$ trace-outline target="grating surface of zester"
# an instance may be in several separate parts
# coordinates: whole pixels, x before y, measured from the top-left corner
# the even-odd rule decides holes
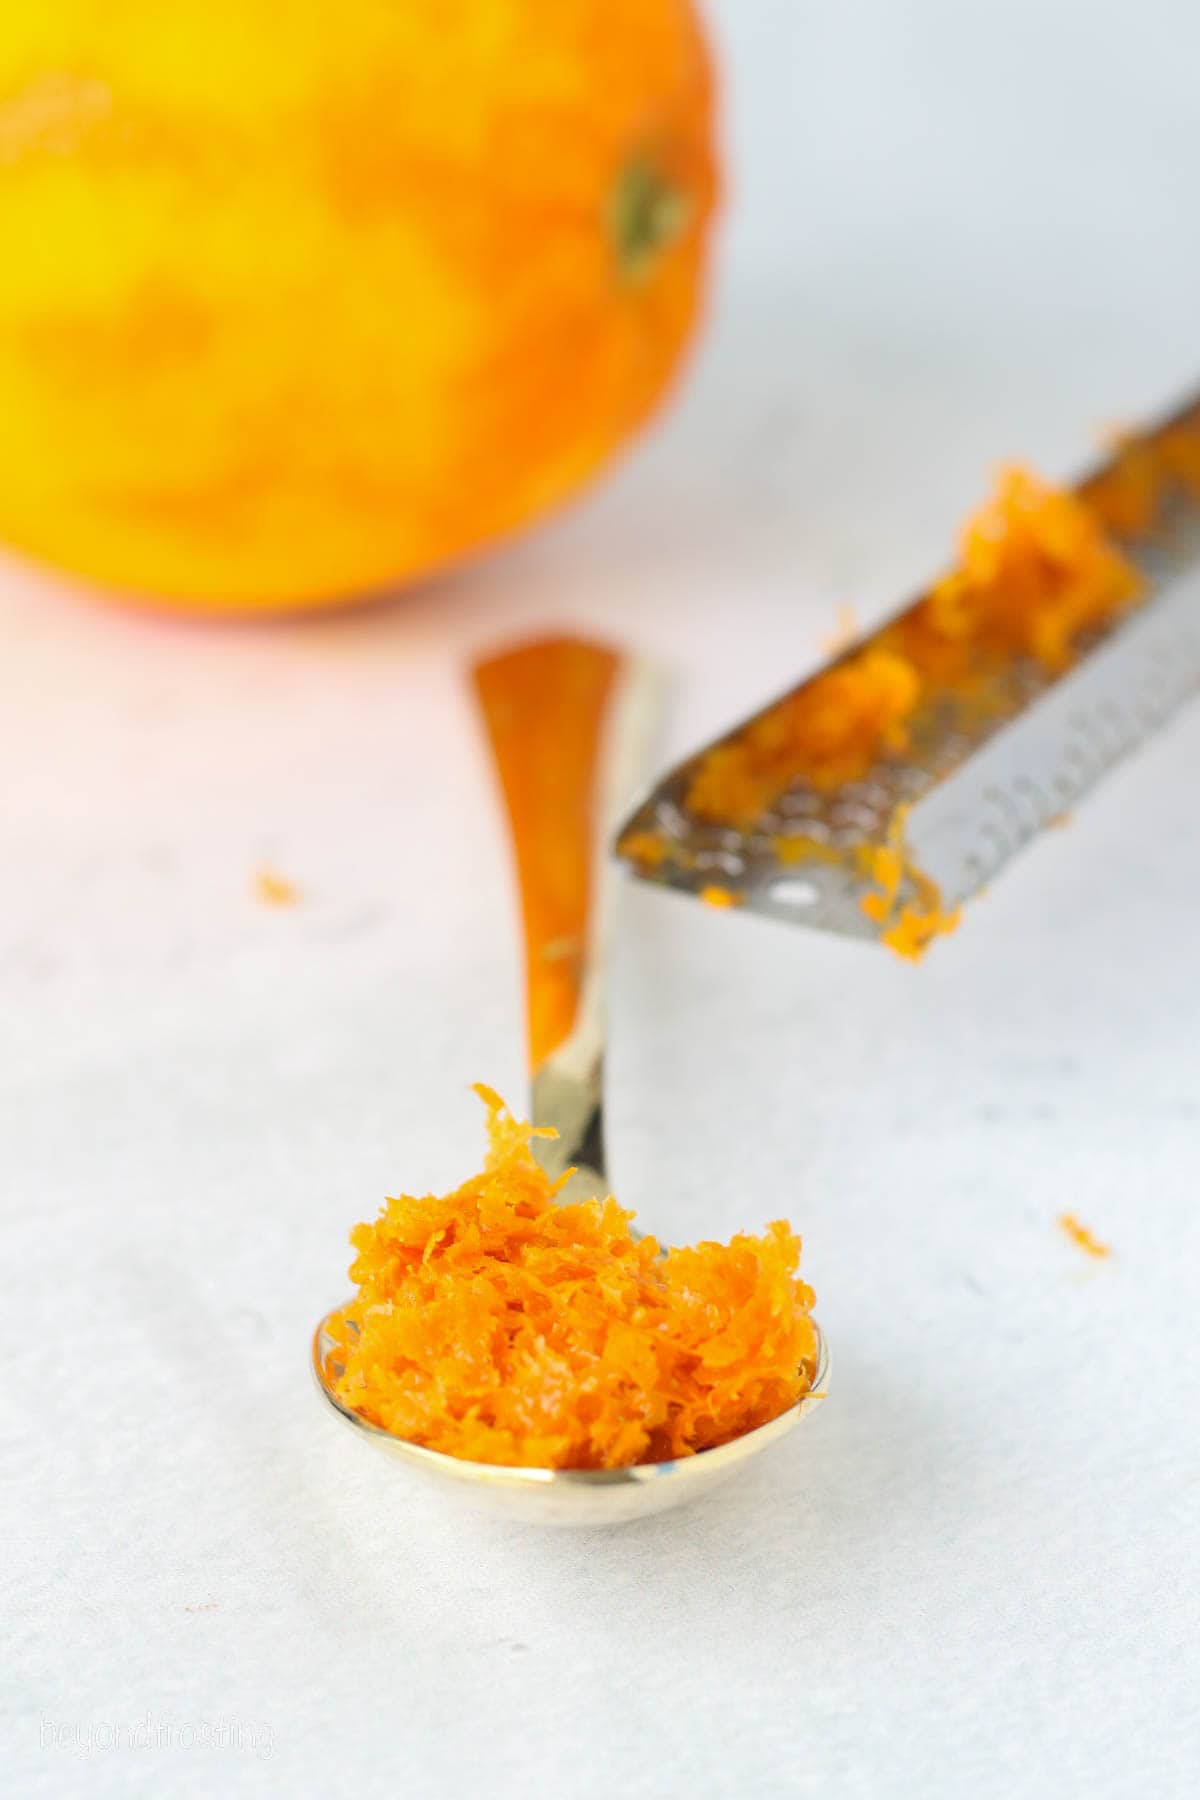
[[[1163,496],[1151,534],[1130,538],[1109,534],[1145,577],[1144,599],[1113,625],[1076,642],[1076,662],[1056,676],[1031,659],[1014,658],[990,671],[986,705],[940,694],[920,708],[905,754],[879,761],[865,778],[827,794],[797,783],[746,831],[710,823],[688,813],[685,796],[708,747],[671,772],[625,823],[616,847],[642,877],[697,894],[717,885],[750,909],[809,926],[865,937],[880,936],[881,926],[863,914],[861,901],[870,888],[857,853],[887,842],[901,807],[907,859],[937,884],[945,904],[952,905],[976,893],[1028,839],[1072,805],[1114,761],[1141,742],[1200,687],[1200,498],[1177,485]],[[1200,431],[1200,401],[1193,401],[1139,441],[1151,447],[1169,432]],[[1111,462],[1092,472],[1075,490],[1085,501],[1114,471]],[[626,844],[653,835],[661,850],[653,864],[629,853]],[[717,743],[735,741],[754,720],[745,720]]]

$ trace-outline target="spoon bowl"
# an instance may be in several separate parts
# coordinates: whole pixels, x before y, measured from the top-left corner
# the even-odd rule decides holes
[[[568,1178],[558,1197],[566,1201],[607,1195],[603,1092],[605,964],[613,885],[603,851],[609,823],[640,776],[656,701],[656,685],[636,663],[605,647],[570,637],[539,640],[476,663],[472,677],[510,829],[525,942],[526,1014],[535,1156],[552,1179]],[[460,1459],[407,1441],[365,1420],[339,1398],[332,1386],[341,1371],[329,1316],[316,1328],[311,1358],[319,1390],[331,1408],[367,1443],[496,1512],[548,1524],[609,1525],[665,1510],[716,1486],[749,1458],[781,1438],[825,1397],[829,1376],[829,1353],[819,1332],[812,1389],[776,1418],[717,1447],[670,1461],[603,1470],[505,1467]]]
[[[829,1388],[830,1358],[823,1336],[817,1332],[817,1360],[812,1386],[792,1407],[760,1426],[717,1447],[672,1461],[601,1470],[585,1470],[498,1466],[461,1459],[407,1441],[362,1418],[337,1395],[330,1382],[340,1373],[335,1340],[329,1329],[330,1314],[317,1326],[312,1345],[312,1366],[318,1389],[336,1415],[369,1445],[456,1490],[463,1499],[498,1515],[546,1525],[595,1527],[625,1523],[684,1503],[715,1488],[744,1462],[780,1439],[817,1407]]]

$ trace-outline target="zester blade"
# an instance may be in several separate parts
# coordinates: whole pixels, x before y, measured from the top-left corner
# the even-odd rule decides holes
[[[687,795],[696,771],[710,751],[732,743],[775,708],[863,648],[922,603],[924,597],[670,772],[634,811],[617,836],[616,851],[642,878],[794,923],[864,938],[882,937],[883,925],[862,909],[873,887],[862,853],[897,841],[897,822],[902,819],[905,866],[936,884],[942,906],[952,908],[980,891],[1030,838],[1063,815],[1117,760],[1143,741],[1200,687],[1200,480],[1164,482],[1149,530],[1107,532],[1111,542],[1138,568],[1145,586],[1137,606],[1075,645],[1075,661],[1056,675],[1031,659],[1013,658],[1003,670],[1000,702],[976,718],[934,699],[915,716],[910,750],[880,758],[864,778],[824,793],[798,781],[746,828],[713,823],[689,813]],[[1105,491],[1133,447],[1154,454],[1159,446],[1193,436],[1200,471],[1200,402],[1200,395],[1090,472],[1073,490],[1086,503]]]

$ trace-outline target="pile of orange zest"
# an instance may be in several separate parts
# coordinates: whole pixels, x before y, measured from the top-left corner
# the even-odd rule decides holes
[[[631,1236],[629,1215],[610,1198],[556,1205],[561,1182],[552,1182],[531,1154],[531,1128],[512,1119],[495,1093],[478,1088],[488,1110],[489,1149],[482,1172],[445,1197],[389,1199],[376,1221],[354,1229],[356,1299],[330,1322],[335,1343],[325,1371],[341,1400],[365,1419],[406,1440],[467,1460],[507,1466],[605,1468],[675,1459],[721,1444],[777,1416],[809,1392],[817,1364],[811,1290],[797,1278],[800,1242],[782,1221],[763,1234],[662,1252],[654,1239]]]
[[[752,824],[799,779],[826,793],[865,776],[881,755],[902,751],[907,745],[906,723],[920,699],[920,683],[914,668],[890,650],[873,647],[857,653],[823,673],[755,720],[740,736],[711,750],[697,767],[686,796],[687,808],[697,817],[745,826]]]
[[[1115,434],[1112,441],[1113,455],[1110,465],[1088,483],[1087,503],[1108,529],[1123,537],[1135,540],[1150,534],[1162,519],[1164,506],[1173,489],[1180,488],[1193,499],[1200,498],[1200,434],[1194,422],[1182,421],[1149,437],[1124,433]]]
[[[997,662],[1027,656],[1055,674],[1070,666],[1082,635],[1111,621],[1138,599],[1142,582],[1135,568],[1108,539],[1095,512],[1074,494],[1047,486],[1025,468],[1003,468],[994,495],[969,519],[961,535],[959,564],[908,615],[885,627],[865,647],[815,678],[704,756],[692,775],[685,801],[694,817],[749,829],[792,786],[801,780],[818,793],[829,793],[866,776],[878,761],[908,749],[910,722],[920,706],[943,695],[965,698]],[[1173,451],[1177,480],[1188,467],[1200,492],[1200,444],[1189,432]]]
[[[1137,598],[1142,582],[1134,566],[1110,543],[1094,513],[1074,494],[1047,486],[1029,471],[1012,465],[1001,470],[995,495],[969,519],[960,537],[960,566],[938,583],[917,609],[916,621],[927,636],[943,647],[1029,657],[1056,673],[1070,666],[1080,634],[1105,624]]]
[[[1101,1259],[1112,1255],[1111,1248],[1096,1238],[1093,1233],[1072,1214],[1066,1213],[1059,1216],[1058,1223],[1075,1244],[1091,1257]]]
[[[1163,471],[1164,483],[1173,482],[1184,489],[1193,499],[1200,498],[1200,432],[1194,423],[1181,423],[1158,435],[1156,442],[1159,461]]]
[[[265,866],[255,872],[253,890],[256,898],[264,904],[279,907],[291,906],[297,903],[300,897],[298,888],[284,876]]]
[[[1087,502],[1090,509],[1108,530],[1123,538],[1136,539],[1146,536],[1159,520],[1164,489],[1164,474],[1160,454],[1150,441],[1133,434],[1114,433],[1110,441],[1112,461],[1089,485]]]
[[[904,835],[909,808],[901,806],[893,814],[886,843],[866,848],[860,856],[864,872],[877,886],[860,900],[861,909],[868,918],[881,926],[880,941],[905,960],[918,961],[932,940],[956,931],[961,919],[961,908],[943,909],[939,885],[913,864],[906,849]]]

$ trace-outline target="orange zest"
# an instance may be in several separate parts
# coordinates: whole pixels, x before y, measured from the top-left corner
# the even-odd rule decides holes
[[[1065,1213],[1059,1216],[1058,1223],[1064,1231],[1078,1247],[1091,1257],[1099,1259],[1107,1258],[1112,1254],[1111,1248],[1096,1238],[1089,1228],[1071,1213]]]
[[[1131,541],[1145,537],[1158,526],[1173,489],[1181,489],[1194,501],[1200,497],[1200,431],[1194,418],[1181,420],[1151,436],[1120,432],[1112,435],[1113,460],[1087,484],[1087,504],[1107,529]]]
[[[621,851],[624,856],[637,862],[645,868],[654,869],[660,867],[666,858],[667,848],[665,841],[657,832],[647,830],[627,834],[622,840]]]
[[[1055,674],[1068,667],[1084,634],[1108,623],[1137,599],[1142,587],[1137,570],[1108,539],[1096,512],[1072,493],[1047,486],[1025,468],[1004,467],[993,496],[969,519],[961,534],[959,563],[916,607],[703,757],[687,789],[686,806],[695,817],[749,829],[798,781],[825,795],[865,777],[882,758],[900,755],[909,747],[911,722],[921,708],[948,695],[962,697],[995,662],[1025,655]],[[1172,453],[1179,473],[1187,468],[1200,489],[1200,451],[1187,433]],[[1117,502],[1129,517],[1143,502],[1128,497]]]
[[[1054,673],[1071,663],[1081,633],[1109,622],[1138,596],[1142,584],[1136,569],[1109,541],[1093,511],[1072,493],[1047,486],[1025,468],[1010,466],[1001,470],[995,494],[969,519],[961,534],[959,567],[939,582],[917,610],[916,627],[942,651],[952,648],[1030,657]],[[920,663],[922,648],[919,634],[911,652]]]
[[[1024,659],[1054,678],[1068,668],[1093,634],[1109,626],[1143,596],[1143,578],[1106,532],[1106,523],[1131,538],[1155,519],[1170,484],[1200,493],[1200,434],[1182,426],[1153,441],[1131,440],[1108,471],[1078,494],[1055,489],[1019,465],[1002,468],[993,495],[967,521],[960,535],[958,564],[913,607],[701,757],[691,770],[683,802],[694,819],[746,832],[767,830],[780,861],[792,866],[811,860],[842,863],[868,876],[875,887],[859,902],[887,945],[905,958],[917,959],[933,938],[956,929],[960,912],[944,909],[937,885],[914,866],[903,847],[903,807],[892,816],[884,843],[839,845],[818,834],[781,835],[770,813],[783,796],[802,783],[813,795],[830,797],[908,753],[921,765],[922,745],[944,733],[947,716],[969,727],[1012,711],[1011,666]],[[668,847],[644,831],[621,849],[648,872],[662,866]]]
[[[722,1443],[772,1419],[809,1392],[817,1365],[811,1291],[797,1276],[800,1242],[784,1221],[771,1224],[764,1234],[663,1252],[653,1238],[634,1239],[628,1214],[611,1198],[556,1205],[558,1189],[531,1154],[532,1128],[513,1119],[493,1091],[478,1088],[488,1110],[489,1149],[482,1172],[445,1197],[390,1198],[375,1222],[354,1229],[356,1299],[330,1322],[335,1343],[326,1372],[341,1399],[365,1419],[407,1440],[467,1460],[511,1466],[602,1468],[677,1459]]]
[[[255,873],[253,881],[253,891],[256,898],[264,904],[276,907],[285,907],[297,904],[300,898],[299,889],[287,878],[267,866],[261,866]]]
[[[880,940],[905,960],[918,961],[934,938],[955,932],[961,920],[961,908],[944,909],[938,884],[913,864],[905,842],[905,828],[909,809],[901,806],[892,814],[886,844],[868,847],[861,856],[865,872],[877,886],[859,901],[864,914],[881,927]]]
[[[865,775],[882,753],[902,751],[907,745],[906,724],[919,700],[921,683],[908,662],[888,650],[870,647],[827,670],[754,721],[740,736],[714,748],[704,757],[694,775],[686,797],[688,809],[697,817],[746,826],[754,823],[795,781],[804,780],[819,791],[830,792]]]

